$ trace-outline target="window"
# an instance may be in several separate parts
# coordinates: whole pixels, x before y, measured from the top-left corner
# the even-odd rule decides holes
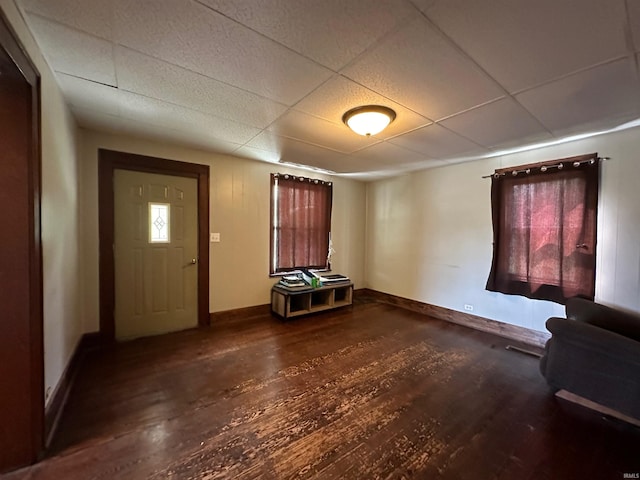
[[[170,229],[170,204],[158,203],[149,203],[149,243],[169,243],[170,241],[169,233]]]
[[[487,290],[553,301],[564,304],[569,297],[578,296],[593,299],[595,292],[595,256],[599,169],[597,153],[555,161],[500,170],[493,175],[491,196],[494,239],[492,267],[487,284]]]
[[[328,257],[331,221],[332,183],[284,174],[271,174],[271,257],[270,273],[273,274],[301,268],[328,268]]]

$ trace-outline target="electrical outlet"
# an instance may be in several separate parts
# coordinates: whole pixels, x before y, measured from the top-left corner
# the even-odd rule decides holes
[[[465,310],[468,311],[473,311],[474,309],[473,305],[469,304],[465,304],[464,307]]]

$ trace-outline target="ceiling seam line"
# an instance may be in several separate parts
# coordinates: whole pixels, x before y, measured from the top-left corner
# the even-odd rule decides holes
[[[499,82],[483,67],[456,42],[448,35],[424,12],[420,11],[420,13],[430,26],[453,48],[468,61],[472,63],[479,71],[489,79],[507,96],[517,103],[527,114],[533,120],[546,132],[553,136],[553,134],[550,129],[545,126],[542,122],[519,102],[515,98],[502,83]]]
[[[322,68],[330,71],[333,73],[337,73],[334,69],[322,64],[316,60],[288,46],[245,24],[229,16],[198,0],[193,0],[194,3],[216,14],[221,16],[245,29],[246,29],[277,45],[286,49],[292,53],[309,61]]]

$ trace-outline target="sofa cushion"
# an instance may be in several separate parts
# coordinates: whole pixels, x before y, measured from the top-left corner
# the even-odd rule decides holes
[[[627,312],[594,302],[586,299],[576,297],[568,300],[566,304],[566,313],[568,319],[584,322],[616,333],[639,342],[640,342],[640,315]]]

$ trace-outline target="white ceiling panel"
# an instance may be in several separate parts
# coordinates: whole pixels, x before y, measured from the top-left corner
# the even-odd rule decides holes
[[[430,120],[344,77],[336,75],[309,95],[296,105],[295,109],[323,118],[337,124],[343,125],[342,120],[344,113],[352,108],[364,105],[382,105],[392,108],[396,113],[396,119],[382,132],[375,138],[384,139],[433,123]]]
[[[415,9],[406,0],[384,0],[379,2],[378,8],[372,8],[371,0],[327,0],[320,2],[316,0],[298,0],[294,1],[280,0],[200,0],[200,2],[240,22],[333,70],[338,70],[361,53],[371,44],[411,16],[415,16]]]
[[[120,93],[117,88],[86,80],[76,77],[60,73],[55,76],[69,104],[76,107],[115,116],[120,116]]]
[[[204,137],[210,138],[225,139],[229,142],[239,144],[235,147],[248,141],[260,132],[260,129],[206,114],[155,99],[128,92],[120,92],[120,112],[123,117],[142,122],[166,127],[175,130],[199,133]]]
[[[389,142],[381,142],[357,152],[352,157],[357,158],[359,162],[363,162],[362,169],[383,169],[391,166],[395,169],[400,170],[409,166],[418,164],[432,167],[445,165],[445,162],[432,159],[423,154],[415,152],[393,144]]]
[[[555,134],[574,133],[585,127],[587,132],[595,125],[602,126],[602,119],[608,119],[611,127],[632,118],[640,117],[640,87],[635,72],[626,58],[619,61],[564,78],[554,82],[517,95],[517,100],[543,123],[549,129]]]
[[[407,134],[388,140],[394,144],[424,154],[433,159],[443,160],[464,154],[487,151],[477,145],[437,124],[435,124],[421,128]]]
[[[460,114],[440,122],[445,127],[477,143],[487,147],[501,147],[522,139],[547,140],[552,138],[551,134],[543,128],[537,120],[511,98],[506,98]]]
[[[405,28],[393,34],[382,43],[365,54],[351,66],[344,70],[344,75],[373,90],[433,120],[437,120],[500,97],[504,94],[502,90],[473,64],[450,45],[420,17]]]
[[[640,118],[640,0],[541,0],[533,2],[498,0],[161,0],[12,0],[17,4],[80,125],[266,161],[282,161],[340,172],[352,178],[370,178],[480,158],[496,150],[559,140],[569,135],[607,130]],[[351,108],[371,104],[386,105],[397,113],[396,121],[374,138],[358,137],[342,123],[342,115]]]
[[[234,154],[241,157],[262,161],[270,163],[276,163],[280,160],[280,155],[278,152],[270,151],[244,145],[235,151]]]
[[[640,51],[640,1],[628,1],[627,5],[629,16],[628,22],[634,44],[635,51]]]
[[[99,131],[103,131],[111,133],[122,133],[123,129],[123,122],[121,117],[117,115],[113,115],[99,111],[71,105],[71,110],[80,127]]]
[[[111,1],[97,0],[24,0],[19,2],[24,6],[25,10],[48,18],[69,26],[108,40],[113,40],[113,6]]]
[[[199,4],[182,0],[116,0],[116,41],[133,49],[274,100],[291,105],[331,76],[331,72],[285,47]]]
[[[336,172],[346,172],[350,171],[348,162],[349,156],[342,153],[315,145],[304,143],[294,139],[278,136],[268,132],[264,131],[245,145],[251,147],[254,155],[259,155],[259,151],[272,152],[271,158],[277,158],[282,162],[311,166]],[[239,148],[238,153],[240,154],[244,151]]]
[[[230,154],[235,152],[240,146],[240,145],[207,135],[203,135],[199,132],[194,131],[174,130],[170,130],[168,135],[161,139],[165,142],[181,144],[193,148],[201,149],[207,151],[213,151],[224,154]]]
[[[87,109],[72,107],[72,112],[82,127],[94,130],[148,139],[163,143],[184,145],[188,147],[223,153],[231,153],[238,148],[237,144],[218,139],[207,137],[187,131],[180,131],[169,128],[159,130],[157,125],[119,116],[114,116]]]
[[[381,141],[373,137],[366,137],[356,134],[343,124],[335,124],[323,119],[293,110],[290,110],[270,126],[268,130],[276,135],[288,137],[345,153],[349,153]]]
[[[438,0],[410,0],[419,10],[426,13]]]
[[[516,91],[539,84],[569,73],[625,54],[624,30],[625,20],[624,0],[539,0],[532,2],[495,0],[440,0],[426,10],[427,16],[472,57],[495,79],[511,92]]]
[[[194,109],[256,127],[264,128],[286,111],[286,106],[260,96],[218,81],[205,76],[133,51],[119,46],[116,50],[116,60],[119,84],[120,88]]]
[[[282,153],[283,145],[288,139],[281,137],[266,131],[265,130],[245,144],[246,146],[257,149],[279,154]]]
[[[112,44],[107,41],[34,15],[30,15],[29,22],[35,30],[38,43],[49,46],[42,49],[43,53],[55,71],[77,76],[110,85],[116,84],[113,50]]]

